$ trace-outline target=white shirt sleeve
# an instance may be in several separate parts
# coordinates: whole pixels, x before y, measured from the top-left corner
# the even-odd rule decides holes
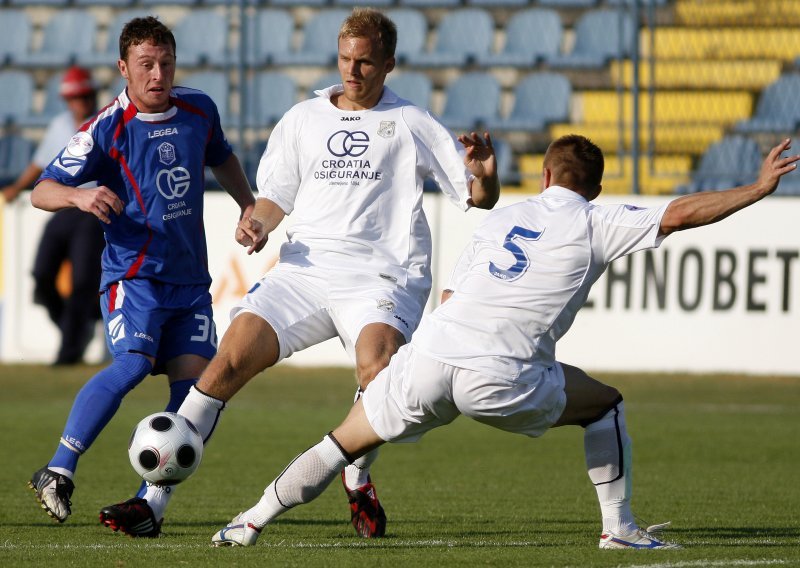
[[[256,180],[259,196],[270,200],[277,204],[287,215],[293,211],[296,198],[301,182],[297,136],[297,126],[288,113],[277,124],[271,134],[269,142],[260,161],[257,173]]]
[[[592,212],[593,218],[600,223],[596,229],[601,231],[603,247],[604,262],[608,263],[622,256],[638,251],[658,247],[666,236],[659,234],[661,220],[667,207],[666,205],[654,208],[645,208],[629,205],[596,206]]]

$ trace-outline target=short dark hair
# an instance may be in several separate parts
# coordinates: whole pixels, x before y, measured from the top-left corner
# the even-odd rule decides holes
[[[119,45],[120,59],[126,60],[130,47],[149,42],[155,45],[170,45],[176,54],[176,43],[173,33],[161,22],[156,17],[150,16],[140,18],[135,18],[126,23],[122,30],[119,39]]]
[[[395,23],[387,16],[376,9],[356,7],[352,12],[343,22],[339,32],[338,38],[368,38],[375,39],[387,59],[394,57],[397,41],[397,29]]]
[[[601,184],[604,170],[604,157],[601,149],[587,138],[577,134],[570,134],[561,137],[551,143],[546,152],[543,166],[551,171],[551,183],[584,192],[592,192]]]

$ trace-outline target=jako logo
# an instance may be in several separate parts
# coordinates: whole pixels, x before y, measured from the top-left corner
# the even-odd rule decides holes
[[[329,139],[327,143],[327,147],[330,153],[337,157],[351,156],[352,157],[358,157],[364,154],[367,150],[369,146],[369,137],[365,132],[361,131],[349,132],[345,130],[341,130],[334,133]]]

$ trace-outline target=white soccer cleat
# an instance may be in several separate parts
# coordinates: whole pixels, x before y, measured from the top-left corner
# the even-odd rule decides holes
[[[599,548],[604,549],[678,549],[683,548],[679,545],[661,540],[660,534],[670,523],[669,522],[650,526],[647,529],[637,528],[633,532],[625,534],[617,534],[609,532],[605,532],[601,535],[599,543]]]
[[[228,525],[217,532],[212,538],[212,544],[217,547],[226,546],[254,546],[261,532],[254,524],[242,518],[243,513],[239,513]]]

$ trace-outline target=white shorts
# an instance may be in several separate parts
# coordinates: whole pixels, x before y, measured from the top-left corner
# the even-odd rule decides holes
[[[403,289],[393,282],[376,276],[351,273],[313,266],[301,266],[285,263],[279,263],[259,281],[231,311],[231,320],[243,311],[251,312],[267,321],[276,332],[280,347],[279,360],[290,356],[294,353],[334,337],[339,337],[351,358],[355,361],[355,344],[362,329],[370,323],[385,323],[399,330],[408,342],[419,322],[430,290]]]
[[[530,376],[523,375],[512,381],[497,378],[437,361],[418,352],[410,345],[404,345],[393,358],[389,365],[369,384],[362,397],[367,418],[378,436],[388,442],[414,442],[431,429],[450,423],[460,414],[496,428],[533,437],[539,437],[559,419],[566,404],[563,370],[559,364]]]

